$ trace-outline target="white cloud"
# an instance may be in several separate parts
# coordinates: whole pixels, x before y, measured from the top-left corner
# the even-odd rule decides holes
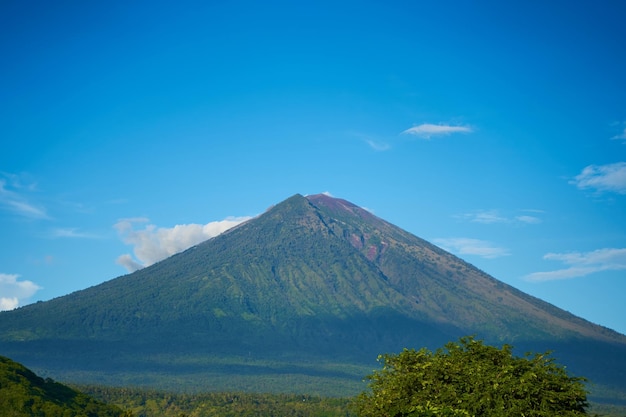
[[[120,256],[116,259],[116,263],[122,266],[128,270],[129,272],[133,272],[137,270],[141,269],[145,266],[140,263],[134,260],[130,254],[124,254]]]
[[[585,276],[593,273],[610,270],[622,270],[626,269],[626,248],[603,248],[591,252],[553,253],[549,253],[544,255],[543,259],[548,260],[560,261],[568,267],[552,271],[531,273],[524,278],[529,281],[545,281],[567,279]]]
[[[0,310],[9,310],[18,307],[20,303],[34,295],[41,287],[30,281],[26,280],[18,281],[19,275],[15,274],[8,274],[0,273]]]
[[[515,223],[536,224],[541,223],[541,219],[535,216],[525,215],[520,215],[513,217],[508,217],[503,215],[497,210],[478,210],[476,211],[455,216],[455,217],[468,220],[475,223],[487,224],[504,223]],[[536,210],[533,212],[541,212]]]
[[[621,194],[626,194],[626,162],[618,162],[613,164],[601,165],[590,165],[584,168],[581,173],[574,178],[570,183],[575,185],[580,189],[594,189],[598,191],[604,191],[613,192]]]
[[[133,250],[136,260],[128,254],[122,255],[115,261],[132,272],[143,267],[148,266],[208,239],[214,237],[231,228],[251,218],[249,217],[232,217],[224,220],[211,222],[204,225],[196,224],[177,225],[171,228],[159,228],[149,223],[142,229],[136,231],[134,227],[138,223],[147,223],[149,219],[141,218],[120,219],[114,226],[125,243],[134,246]]]
[[[442,238],[434,239],[433,241],[444,249],[459,255],[472,255],[479,256],[484,258],[491,259],[509,255],[510,254],[507,249],[498,247],[487,241],[477,239],[458,237],[453,238]]]
[[[464,126],[442,125],[430,124],[426,123],[408,129],[402,132],[402,134],[408,134],[416,136],[425,139],[429,139],[434,136],[443,136],[455,133],[469,133],[473,131],[472,127]]]
[[[0,311],[5,311],[12,310],[18,307],[19,303],[19,300],[15,297],[10,298],[4,297],[0,297]]]

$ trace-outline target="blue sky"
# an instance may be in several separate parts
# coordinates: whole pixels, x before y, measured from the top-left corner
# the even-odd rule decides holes
[[[0,236],[0,308],[8,309],[89,287],[154,262],[209,237],[293,195],[326,192],[362,206],[389,221],[456,254],[499,279],[591,321],[626,333],[626,27],[626,5],[620,1],[593,1],[315,2],[158,2],[8,1],[0,3]]]

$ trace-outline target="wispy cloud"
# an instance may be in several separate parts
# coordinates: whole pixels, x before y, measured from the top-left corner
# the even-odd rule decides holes
[[[542,222],[543,221],[539,218],[535,216],[523,215],[519,215],[521,216],[516,216],[515,219],[516,220],[522,223],[531,224],[537,224]]]
[[[460,126],[440,124],[431,124],[425,123],[408,129],[402,132],[402,134],[408,134],[416,136],[423,139],[430,139],[435,136],[444,136],[449,135],[455,133],[469,133],[473,131],[472,127],[466,126]]]
[[[575,185],[580,189],[592,189],[601,192],[613,192],[621,194],[626,194],[626,162],[618,162],[613,164],[601,165],[590,165],[584,168],[581,173],[569,182]]]
[[[585,276],[597,272],[612,270],[622,270],[626,269],[626,248],[603,248],[591,252],[551,253],[544,255],[543,259],[550,260],[559,261],[565,265],[565,268],[549,271],[531,273],[525,277],[526,280],[535,282],[557,280],[568,279]]]
[[[365,143],[373,150],[379,152],[386,151],[391,149],[391,145],[386,141],[382,139],[371,136],[373,135],[364,134],[359,132],[352,131],[348,133],[352,136],[357,138]]]
[[[99,237],[94,234],[80,231],[76,228],[55,228],[50,232],[50,237],[55,238],[76,238],[95,239]]]
[[[380,141],[376,141],[372,139],[365,139],[365,141],[370,147],[372,149],[375,151],[385,151],[390,149],[391,147],[388,143]]]
[[[432,241],[447,251],[460,255],[472,255],[479,256],[484,258],[491,259],[510,255],[509,251],[505,248],[499,247],[488,241],[476,239],[460,237],[455,237],[451,238],[437,238]]]
[[[23,185],[18,176],[2,173],[3,178],[0,178],[0,206],[18,215],[34,219],[44,219],[48,218],[45,208],[29,201],[24,194],[28,191],[32,191],[33,185]]]
[[[114,226],[125,243],[133,246],[133,252],[136,259],[129,254],[125,254],[118,257],[117,262],[131,272],[153,264],[210,238],[214,237],[243,222],[250,219],[250,217],[232,217],[224,220],[211,222],[204,225],[198,224],[191,224],[177,225],[171,228],[158,228],[154,225],[148,224],[149,220],[145,218],[132,218],[119,220]],[[135,227],[139,224],[145,224],[142,229],[136,230]]]
[[[611,139],[616,140],[622,140],[626,145],[626,127],[622,133],[612,137]]]
[[[613,140],[619,140],[623,141],[624,144],[626,144],[626,127],[623,127],[623,131],[620,133],[610,138]],[[617,122],[613,125],[616,126],[625,126],[626,124],[626,122],[622,122],[622,123]]]
[[[500,213],[496,210],[479,210],[477,211],[463,214],[456,217],[460,217],[476,223],[490,224],[495,223],[505,223],[510,220],[500,215]]]
[[[40,287],[31,281],[25,280],[19,280],[19,275],[15,274],[8,274],[0,273],[0,311],[9,310],[16,308],[24,301],[33,296],[42,287]]]
[[[457,215],[455,217],[477,223],[487,224],[506,223],[513,223],[536,224],[541,223],[542,220],[538,217],[525,214],[513,216],[511,217],[501,214],[499,210],[492,209],[490,210],[478,210],[468,213]],[[542,211],[536,210],[532,210],[533,213],[539,213]],[[528,211],[527,209],[522,211]]]

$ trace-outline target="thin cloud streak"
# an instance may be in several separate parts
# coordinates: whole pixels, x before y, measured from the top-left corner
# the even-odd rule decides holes
[[[557,270],[531,273],[524,278],[528,281],[538,282],[568,279],[586,276],[597,272],[608,271],[622,270],[626,269],[626,248],[603,248],[591,252],[551,253],[544,255],[543,259],[548,260],[560,261],[568,267]]]
[[[446,136],[455,133],[469,133],[473,131],[472,127],[464,126],[455,126],[451,125],[435,124],[431,124],[425,123],[408,129],[402,132],[402,134],[409,134],[424,139],[430,139],[435,136]]]
[[[469,213],[463,216],[468,218],[473,222],[486,224],[499,223],[505,223],[509,221],[508,219],[501,216],[499,214],[496,210],[488,210],[486,211],[478,211],[474,213]]]
[[[370,147],[372,149],[375,151],[379,151],[379,152],[388,150],[392,147],[390,145],[384,142],[379,141],[375,141],[371,139],[366,139],[365,141]]]
[[[349,135],[355,137],[364,142],[373,150],[377,152],[382,152],[391,149],[391,145],[387,142],[378,138],[365,134],[358,132],[349,132]]]
[[[21,216],[36,219],[47,219],[48,216],[44,208],[35,205],[27,201],[22,195],[15,191],[7,189],[9,186],[5,179],[0,179],[0,205],[3,205],[7,209]]]
[[[626,194],[626,162],[617,162],[617,163],[602,165],[590,165],[584,168],[581,173],[569,182],[582,190],[589,189],[593,189],[599,192],[614,192],[620,194]]]
[[[55,238],[75,238],[92,239],[96,239],[99,237],[94,234],[84,232],[80,232],[77,228],[56,228],[51,231],[50,237]]]
[[[624,144],[626,144],[626,128],[624,128],[623,132],[620,134],[616,135],[610,138],[613,140],[619,140],[623,141]]]
[[[516,220],[523,223],[530,224],[538,224],[542,222],[542,220],[534,216],[523,215],[519,216],[516,216],[515,219]]]
[[[462,255],[473,255],[482,257],[488,259],[492,259],[510,255],[509,251],[504,248],[496,246],[488,241],[470,238],[458,237],[452,238],[437,238],[432,241],[447,251]]]
[[[475,223],[488,224],[520,223],[529,224],[540,224],[542,221],[539,217],[527,215],[520,215],[512,217],[508,217],[501,215],[499,211],[494,209],[495,210],[479,210],[469,213],[462,214],[454,216],[454,217],[470,221]],[[536,210],[532,212],[542,212],[537,210]]]
[[[252,217],[232,217],[224,220],[211,222],[204,225],[198,224],[191,224],[177,225],[171,228],[158,228],[154,225],[148,224],[142,229],[136,230],[134,226],[138,223],[149,223],[147,218],[136,218],[122,219],[113,226],[125,243],[133,246],[133,252],[136,259],[129,254],[123,254],[117,258],[116,263],[123,266],[130,272],[149,266],[172,255],[183,251],[210,238],[217,236],[225,231],[250,219]]]

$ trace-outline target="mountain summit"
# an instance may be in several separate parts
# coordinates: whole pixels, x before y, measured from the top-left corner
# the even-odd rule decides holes
[[[120,385],[130,380],[149,385],[159,374],[174,380],[193,379],[196,387],[226,388],[219,383],[237,374],[246,376],[244,389],[262,389],[267,374],[304,374],[321,379],[351,379],[346,366],[371,366],[378,354],[398,351],[405,347],[437,347],[462,335],[473,335],[493,343],[506,343],[533,351],[555,350],[555,356],[577,372],[603,384],[615,385],[626,380],[626,336],[593,324],[505,284],[451,254],[387,222],[348,201],[320,194],[307,196],[294,195],[263,214],[205,242],[144,269],[59,298],[0,313],[0,352],[32,367],[92,381],[107,375],[107,382]],[[216,379],[206,385],[191,376],[205,371]]]

